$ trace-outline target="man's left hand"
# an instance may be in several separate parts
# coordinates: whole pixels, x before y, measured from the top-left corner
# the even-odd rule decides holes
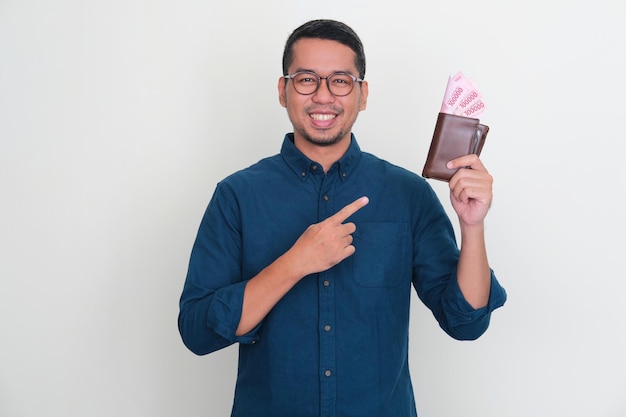
[[[454,159],[448,163],[448,168],[453,169],[460,168],[452,177],[449,182],[451,203],[461,222],[469,226],[482,224],[491,204],[493,195],[492,191],[493,179],[477,155],[471,154]]]

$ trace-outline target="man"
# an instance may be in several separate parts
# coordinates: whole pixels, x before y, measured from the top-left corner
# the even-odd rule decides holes
[[[270,157],[219,182],[199,227],[180,304],[179,329],[185,345],[200,356],[239,342],[239,365],[232,416],[296,417],[300,416],[381,417],[417,416],[408,365],[408,328],[411,285],[445,331],[456,339],[476,339],[488,328],[491,311],[504,304],[506,296],[488,265],[484,236],[484,220],[492,199],[492,178],[476,155],[468,155],[449,162],[451,168],[461,167],[450,181],[450,198],[460,221],[461,247],[459,252],[450,221],[428,183],[419,176],[361,151],[351,130],[359,112],[366,109],[368,89],[363,48],[357,35],[345,23],[316,19],[294,30],[284,47],[283,76],[278,79],[279,102],[286,109],[294,130],[285,137],[280,154]]]

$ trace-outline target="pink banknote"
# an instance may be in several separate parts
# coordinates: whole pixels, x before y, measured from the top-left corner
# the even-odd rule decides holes
[[[460,71],[449,77],[441,107],[440,111],[443,113],[453,114],[467,117],[478,118],[484,112],[486,107],[481,94],[474,84],[471,79],[467,78]]]

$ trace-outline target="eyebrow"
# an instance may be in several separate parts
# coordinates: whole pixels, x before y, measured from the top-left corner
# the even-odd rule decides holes
[[[311,72],[321,76],[318,72],[312,69],[308,68],[299,67],[294,70],[291,74],[299,72]],[[331,72],[327,75],[330,75],[338,73],[344,73],[352,75],[356,77],[358,77],[359,76],[352,71],[350,70],[335,70]]]

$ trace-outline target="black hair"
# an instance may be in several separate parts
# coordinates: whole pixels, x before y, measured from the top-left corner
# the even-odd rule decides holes
[[[283,75],[287,75],[289,67],[294,60],[293,46],[296,41],[303,38],[313,38],[336,41],[347,46],[355,52],[355,65],[359,73],[359,77],[363,79],[365,76],[366,63],[364,49],[361,40],[353,29],[341,22],[328,19],[319,19],[307,22],[295,29],[291,34],[287,40],[284,48],[282,64],[283,70]]]

